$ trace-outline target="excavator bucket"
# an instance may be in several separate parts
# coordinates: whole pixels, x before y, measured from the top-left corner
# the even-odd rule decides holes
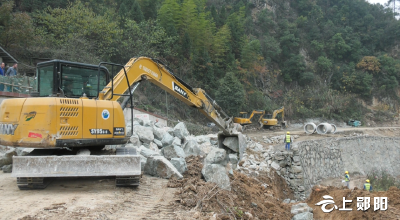
[[[238,157],[239,161],[242,158],[245,151],[247,147],[247,143],[244,135],[240,132],[236,132],[228,135],[223,133],[224,132],[220,132],[218,135],[218,144],[219,148],[227,149],[229,153],[230,152],[238,154],[239,158]]]

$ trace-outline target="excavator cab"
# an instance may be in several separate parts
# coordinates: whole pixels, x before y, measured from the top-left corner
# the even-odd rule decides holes
[[[39,97],[58,96],[72,98],[77,98],[85,96],[89,98],[94,98],[98,96],[98,92],[108,84],[109,80],[109,72],[103,65],[100,69],[97,65],[84,64],[60,60],[52,60],[50,61],[44,62],[37,64],[37,81],[38,89],[37,87],[38,94],[34,95]]]

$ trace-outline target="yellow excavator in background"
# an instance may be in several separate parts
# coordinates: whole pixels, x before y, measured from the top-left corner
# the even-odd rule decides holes
[[[253,124],[259,123],[259,122],[262,118],[264,116],[265,112],[264,110],[253,110],[250,115],[246,112],[240,112],[240,113],[239,117],[234,117],[233,119],[234,123],[236,123],[242,125],[242,129],[243,131],[246,130],[246,127]],[[255,118],[258,120],[252,120],[255,115],[260,115],[260,117]]]
[[[101,149],[106,145],[113,145],[126,144],[131,134],[127,134],[123,108],[117,100],[124,97],[131,102],[131,116],[133,106],[132,95],[139,83],[147,80],[166,91],[187,105],[197,109],[223,131],[218,136],[220,146],[225,137],[237,137],[242,144],[242,135],[237,133],[232,118],[227,116],[214,100],[207,95],[201,88],[193,88],[173,74],[171,70],[159,60],[146,57],[133,58],[125,65],[101,62],[98,66],[59,60],[55,60],[39,63],[37,67],[37,92],[29,98],[5,99],[0,106],[0,145],[30,148],[34,148],[35,155],[21,156],[14,156],[12,176],[17,177],[17,184],[20,189],[31,189],[46,188],[49,177],[109,176],[116,176],[116,186],[127,186],[138,185],[141,173],[140,158],[133,148],[117,148],[116,155],[91,155],[93,149]],[[109,72],[105,66],[122,68],[114,77],[113,71]],[[89,154],[82,152],[83,148],[89,150]],[[131,117],[131,128],[133,128],[133,117]]]
[[[260,122],[260,126],[265,128],[272,129],[279,127],[286,128],[287,123],[284,120],[284,107],[282,106],[281,108],[274,111],[273,114],[266,114],[261,118]],[[278,114],[282,113],[281,118],[281,122],[282,123],[278,124],[278,120],[276,118]]]

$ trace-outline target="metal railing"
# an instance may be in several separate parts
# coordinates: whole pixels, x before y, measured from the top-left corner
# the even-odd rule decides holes
[[[36,83],[37,83],[34,77],[22,76],[15,76],[11,77],[7,76],[0,76],[0,92],[11,92],[24,94],[28,94],[32,91],[36,90]]]

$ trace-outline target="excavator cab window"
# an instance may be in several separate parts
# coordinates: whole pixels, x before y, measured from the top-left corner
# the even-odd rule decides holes
[[[249,114],[247,113],[240,113],[239,116],[239,118],[249,118]]]
[[[52,94],[53,94],[54,76],[53,72],[54,66],[55,65],[48,65],[44,66],[41,66],[43,67],[37,69],[38,83],[39,87],[38,92],[39,90],[39,96],[48,96]]]
[[[263,118],[266,119],[272,119],[272,114],[265,114]]]
[[[100,68],[100,75],[99,72],[99,67],[96,65],[85,64],[59,60],[53,60],[51,61],[43,62],[38,64],[37,67],[38,92],[40,97],[49,96],[54,96],[58,93],[64,93],[64,96],[71,98],[78,98],[85,94],[89,98],[96,98],[99,90],[98,85],[99,83],[100,89],[104,88],[107,84],[109,80],[109,74],[107,68],[103,67]]]
[[[61,65],[61,76],[62,88],[66,97],[81,97],[85,93],[87,97],[92,98],[97,96],[98,88],[98,70],[96,69],[86,68],[82,66]],[[106,73],[103,71],[101,71],[100,78],[100,88],[104,88],[107,82],[106,79]]]

